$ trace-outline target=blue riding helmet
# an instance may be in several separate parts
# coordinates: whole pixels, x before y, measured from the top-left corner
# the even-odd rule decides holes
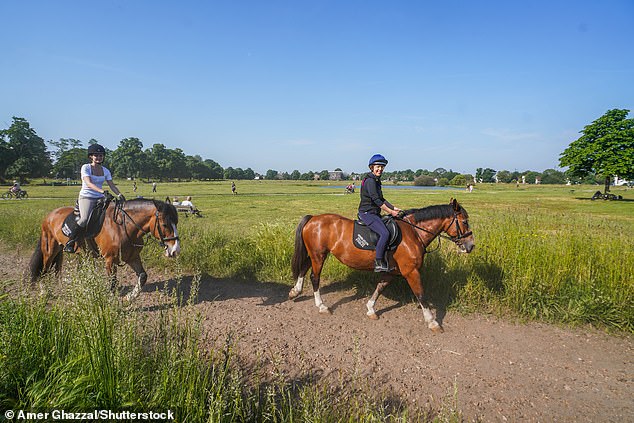
[[[368,166],[371,166],[376,164],[386,166],[388,163],[388,161],[383,155],[379,154],[375,154],[370,158]]]

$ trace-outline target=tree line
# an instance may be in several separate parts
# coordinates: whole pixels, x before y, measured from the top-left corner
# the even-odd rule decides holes
[[[425,169],[384,172],[384,180],[413,182],[418,185],[454,185],[459,186],[475,182],[563,184],[568,183],[605,183],[607,192],[611,176],[618,176],[624,179],[634,180],[634,119],[627,119],[629,110],[612,109],[580,131],[582,135],[560,154],[560,166],[569,167],[565,172],[547,168],[544,172],[496,170],[489,168],[477,168],[475,175],[463,174],[442,168],[431,171]],[[106,149],[105,165],[118,177],[165,181],[177,180],[252,179],[312,180],[316,179],[327,180],[332,176],[328,170],[301,172],[295,169],[290,173],[269,169],[263,176],[250,169],[228,167],[224,168],[212,159],[204,159],[198,155],[186,155],[181,148],[169,149],[159,142],[146,149],[137,137],[123,138],[114,151]],[[18,178],[22,182],[32,178],[79,179],[80,166],[87,162],[86,149],[80,140],[69,138],[48,141],[52,151],[24,118],[14,117],[9,128],[0,130],[0,182]],[[345,174],[338,167],[339,175],[346,179],[358,179],[364,175],[357,173]],[[98,142],[94,139],[90,139],[88,145]]]

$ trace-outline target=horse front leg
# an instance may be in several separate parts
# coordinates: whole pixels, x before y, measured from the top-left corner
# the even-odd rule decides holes
[[[444,330],[441,325],[437,322],[428,302],[424,297],[424,293],[420,273],[417,268],[406,275],[404,275],[409,285],[417,299],[423,311],[423,315],[429,329],[436,333],[442,333]]]
[[[110,291],[114,293],[117,286],[117,269],[113,257],[105,257],[105,263],[106,275],[110,282]]]
[[[381,280],[377,283],[377,287],[371,297],[366,304],[368,310],[366,314],[370,319],[374,320],[378,320],[378,316],[375,311],[374,307],[377,300],[381,293],[391,282],[393,278],[391,274],[385,274]]]
[[[126,297],[127,300],[131,302],[138,297],[141,292],[143,287],[147,280],[147,274],[144,269],[141,260],[139,256],[137,258],[127,263],[135,272],[137,276],[137,281],[133,289]]]

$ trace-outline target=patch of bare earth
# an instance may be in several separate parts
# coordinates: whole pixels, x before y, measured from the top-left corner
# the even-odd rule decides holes
[[[450,402],[467,420],[500,421],[573,421],[577,422],[634,421],[634,344],[631,335],[614,336],[590,328],[566,329],[539,323],[518,324],[486,316],[464,316],[450,311],[443,318],[444,334],[435,335],[425,327],[421,310],[412,303],[405,303],[381,297],[376,305],[380,319],[374,322],[365,317],[365,294],[338,284],[326,284],[322,289],[323,298],[332,311],[332,315],[320,315],[314,305],[310,283],[300,298],[291,302],[287,298],[290,286],[279,284],[202,278],[196,303],[189,307],[192,313],[200,313],[210,343],[222,348],[228,334],[232,334],[237,352],[244,363],[257,363],[259,367],[274,374],[282,373],[290,380],[313,380],[326,385],[350,385],[424,409],[438,409]],[[150,279],[135,306],[150,314],[170,305],[169,299],[161,291],[168,277],[150,271]],[[17,278],[17,270],[26,266],[27,259],[4,254],[0,261],[0,279]],[[190,294],[191,277],[184,277],[179,286],[186,299]],[[132,285],[134,277],[128,272],[119,272],[124,285]]]

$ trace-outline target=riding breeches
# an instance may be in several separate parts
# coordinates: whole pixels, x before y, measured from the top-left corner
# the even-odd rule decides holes
[[[376,245],[376,259],[383,259],[385,254],[386,247],[389,240],[389,232],[387,228],[381,219],[382,218],[378,215],[370,213],[359,213],[358,215],[361,220],[373,231],[378,234],[379,238]]]
[[[95,206],[98,200],[97,198],[79,197],[78,202],[80,215],[77,224],[83,228],[85,228],[88,222],[91,212]]]

